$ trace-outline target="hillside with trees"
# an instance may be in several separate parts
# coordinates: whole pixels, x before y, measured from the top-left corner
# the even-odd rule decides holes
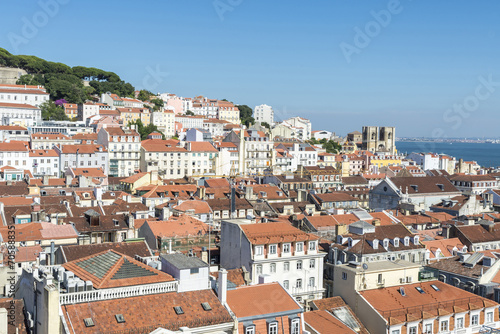
[[[99,96],[103,93],[109,92],[126,97],[133,97],[135,89],[132,85],[122,80],[117,74],[99,69],[80,66],[70,67],[64,64],[45,60],[35,56],[19,55],[13,55],[3,48],[0,48],[0,66],[24,69],[28,74],[22,76],[17,82],[17,84],[36,85],[41,85],[45,86],[53,101],[64,99],[69,103],[82,103],[94,94]],[[88,82],[88,85],[84,85],[84,81]]]

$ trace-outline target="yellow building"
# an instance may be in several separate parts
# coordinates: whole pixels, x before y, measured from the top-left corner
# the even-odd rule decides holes
[[[129,123],[130,122],[136,122],[137,120],[141,120],[145,127],[151,123],[151,114],[149,109],[145,108],[116,108],[116,109],[120,114],[120,116],[122,120],[125,125]]]
[[[395,165],[401,165],[402,162],[400,158],[393,156],[386,157],[382,156],[375,156],[370,158],[370,164],[378,167],[378,168]]]

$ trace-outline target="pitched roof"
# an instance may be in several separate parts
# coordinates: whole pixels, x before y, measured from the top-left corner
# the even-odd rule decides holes
[[[197,214],[210,213],[211,210],[207,202],[198,200],[190,200],[188,201],[184,201],[180,204],[176,206],[173,207],[173,209],[183,212],[185,212],[189,210],[194,210],[194,213]]]
[[[105,243],[85,245],[63,245],[59,247],[63,255],[65,262],[71,262],[86,257],[109,250],[114,250],[117,252],[133,258],[137,255],[143,257],[148,257],[152,255],[145,241],[138,242],[123,242]]]
[[[63,305],[62,309],[67,322],[72,324],[74,333],[111,333],[117,331],[136,333],[149,333],[159,328],[163,328],[173,331],[177,331],[182,327],[194,328],[234,322],[227,310],[222,305],[212,291],[213,290],[202,290],[178,293],[174,292],[108,300],[85,303]],[[90,327],[85,327],[84,318],[91,318],[96,326]],[[122,314],[125,322],[117,323],[115,315]],[[205,311],[201,305],[206,302],[210,305],[211,310]],[[185,312],[179,315],[173,309],[178,306]]]
[[[190,143],[190,151],[193,152],[218,152],[218,150],[214,147],[212,143],[208,142],[187,142]]]
[[[166,282],[174,280],[171,276],[161,271],[155,269],[133,258],[120,253],[114,250],[105,250],[105,251],[62,264],[66,270],[71,270],[75,275],[83,280],[88,280],[92,281],[94,287],[98,289],[128,286]]]
[[[406,322],[408,315],[416,320],[438,316],[442,312],[455,313],[454,307],[459,307],[464,311],[486,306],[491,307],[499,304],[448,284],[438,281],[428,281],[404,286],[405,296],[402,296],[399,290],[400,286],[389,287],[385,288],[361,291],[359,292],[367,301],[376,310],[388,321],[392,321],[393,323]],[[416,287],[421,288],[425,293],[417,292]],[[438,292],[430,285],[435,285],[439,290]]]
[[[141,141],[141,145],[145,151],[150,152],[188,152],[184,147],[178,146],[179,142],[175,140],[149,139]]]
[[[56,225],[51,223],[41,222],[42,223],[32,222],[34,223],[16,224],[15,237],[16,242],[27,241],[47,240],[54,239],[66,239],[77,238],[78,235],[72,225]],[[0,233],[3,240],[8,240],[9,229],[8,226],[0,226]]]
[[[165,221],[148,221],[144,224],[147,224],[151,230],[155,237],[164,237],[187,236],[203,235],[209,233],[209,226],[201,221],[193,217],[186,215],[182,215],[177,219],[172,219]]]
[[[289,242],[302,241],[317,240],[320,238],[302,231],[292,226],[291,224],[282,222],[270,222],[268,223],[246,224],[241,224],[240,226],[250,243],[259,245],[275,243]]]
[[[323,334],[331,333],[348,334],[357,333],[342,322],[336,318],[330,313],[322,310],[317,311],[307,312],[304,315],[304,322],[310,327],[314,329],[316,333]]]
[[[394,177],[389,180],[393,182],[397,189],[401,189],[405,194],[408,189],[408,194],[437,193],[460,193],[458,189],[454,187],[447,178],[443,176],[428,176],[426,177]],[[442,185],[442,188],[437,185]]]
[[[256,316],[263,316],[276,313],[291,312],[300,313],[302,310],[295,300],[289,295],[279,283],[269,283],[250,286],[241,286],[233,290],[227,290],[227,303],[238,319]]]
[[[354,201],[358,201],[360,200],[344,192],[333,192],[331,193],[326,193],[318,194],[320,193],[313,195],[321,202],[335,202]]]

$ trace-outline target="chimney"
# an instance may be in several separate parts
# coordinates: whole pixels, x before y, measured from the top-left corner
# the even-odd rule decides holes
[[[54,241],[51,241],[50,256],[50,264],[53,265],[55,264],[55,245]]]
[[[133,215],[129,213],[127,217],[128,217],[128,221],[129,227],[130,229],[134,229],[135,227],[135,219]]]
[[[222,268],[219,272],[218,283],[218,297],[221,303],[221,304],[226,305],[227,289],[227,272],[226,270]]]

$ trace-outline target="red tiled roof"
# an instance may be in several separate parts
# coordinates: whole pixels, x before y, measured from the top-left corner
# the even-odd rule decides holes
[[[83,280],[88,280],[92,281],[95,288],[99,289],[149,284],[173,281],[173,277],[163,272],[153,268],[133,258],[120,253],[114,250],[105,250],[105,251],[63,264],[63,267],[67,270],[71,270],[75,275]],[[102,262],[101,258],[112,254],[116,260],[110,265],[102,268],[103,273],[98,271],[99,267],[95,264]],[[125,275],[120,275],[120,271],[122,267],[129,273]],[[130,273],[126,267],[133,266],[136,272]],[[142,272],[138,274],[136,268],[142,268]]]
[[[271,223],[248,224],[242,224],[240,226],[250,243],[259,245],[275,243],[300,241],[317,240],[320,238],[302,231],[294,227],[290,224],[282,222],[269,222]]]
[[[297,303],[284,289],[279,283],[269,283],[250,286],[242,286],[235,289],[227,291],[227,303],[237,318],[242,318],[256,316],[262,316],[275,313],[295,311],[300,312],[301,308]]]
[[[182,215],[177,219],[173,219],[165,221],[148,221],[144,224],[148,224],[152,232],[155,237],[162,237],[187,236],[203,235],[209,233],[209,226],[201,221],[193,217],[186,215]]]
[[[182,327],[196,328],[234,322],[228,312],[210,289],[178,293],[174,292],[108,300],[85,303],[63,305],[62,310],[67,322],[72,324],[73,333],[80,333],[85,334],[121,332],[125,333],[149,333],[161,327],[176,332]],[[82,319],[91,318],[96,326],[86,327]],[[180,306],[185,313],[178,316],[174,310],[174,306]],[[115,316],[122,313],[125,322],[118,324]],[[212,310],[206,312],[202,306],[204,302],[208,302]]]

